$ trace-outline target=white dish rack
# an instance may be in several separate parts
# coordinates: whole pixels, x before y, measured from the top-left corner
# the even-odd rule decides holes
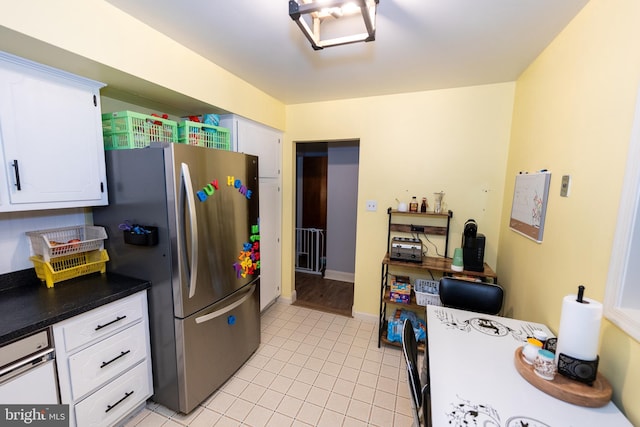
[[[104,241],[107,237],[104,227],[96,226],[81,225],[67,227],[43,230],[25,232],[30,239],[34,255],[41,256],[45,262],[49,262],[51,259],[67,255],[104,249]]]

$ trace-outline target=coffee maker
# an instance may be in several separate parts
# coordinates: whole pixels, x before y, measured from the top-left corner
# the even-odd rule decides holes
[[[477,233],[477,224],[474,219],[470,219],[465,222],[462,240],[464,270],[484,272],[484,261],[485,237],[482,233]]]

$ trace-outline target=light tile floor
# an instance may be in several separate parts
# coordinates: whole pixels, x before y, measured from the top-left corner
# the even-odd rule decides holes
[[[224,385],[188,415],[178,414],[149,400],[145,408],[126,423],[125,427],[147,427],[274,426],[346,426],[408,426],[412,426],[411,407],[404,360],[401,349],[384,345],[377,347],[377,324],[277,302],[262,314],[262,341],[257,351]]]

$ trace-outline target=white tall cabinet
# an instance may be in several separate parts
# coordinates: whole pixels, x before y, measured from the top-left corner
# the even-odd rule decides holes
[[[235,151],[256,155],[259,159],[260,235],[261,248],[260,253],[261,258],[260,281],[260,306],[262,310],[276,300],[281,292],[281,209],[282,204],[280,167],[281,163],[281,148],[282,132],[236,115],[225,115],[221,117],[220,125],[231,130],[232,145]]]
[[[107,194],[99,90],[104,84],[71,74],[8,54],[0,51],[0,212],[107,205]]]

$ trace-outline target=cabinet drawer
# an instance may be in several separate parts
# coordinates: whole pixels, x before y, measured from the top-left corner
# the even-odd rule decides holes
[[[112,379],[147,357],[147,352],[145,328],[146,323],[140,322],[124,330],[69,357],[69,367],[73,399],[77,400],[89,392]]]
[[[75,406],[76,426],[103,426],[112,425],[126,415],[138,405],[146,400],[151,394],[151,387],[147,360],[135,367],[84,400]]]
[[[67,353],[78,347],[104,337],[123,327],[131,324],[141,319],[144,313],[143,310],[145,293],[109,304],[103,307],[92,310],[84,314],[74,317],[72,320],[62,323],[60,328],[62,332],[65,346]]]

